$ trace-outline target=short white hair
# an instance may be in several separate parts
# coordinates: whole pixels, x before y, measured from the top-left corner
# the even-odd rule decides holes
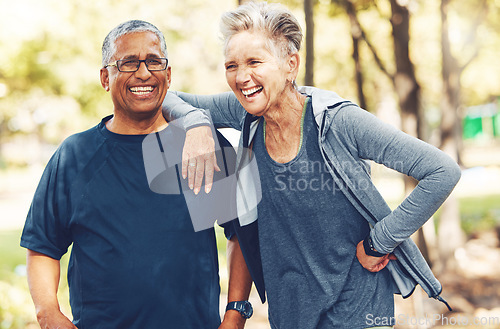
[[[232,36],[240,32],[246,31],[253,32],[261,32],[267,35],[270,41],[268,45],[270,51],[276,50],[276,55],[283,58],[300,50],[303,36],[299,22],[290,11],[280,4],[269,4],[265,2],[258,3],[250,2],[240,6],[235,10],[224,13],[221,18],[220,27],[224,43],[224,52],[226,52],[228,43]]]
[[[131,20],[120,24],[111,30],[108,34],[104,40],[102,47],[102,68],[109,64],[110,61],[116,51],[116,40],[125,34],[141,32],[152,32],[159,38],[161,51],[164,57],[168,59],[167,49],[165,39],[163,34],[157,27],[150,23],[145,21],[137,20]]]

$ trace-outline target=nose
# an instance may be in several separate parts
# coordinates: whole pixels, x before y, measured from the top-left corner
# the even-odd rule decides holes
[[[242,68],[238,68],[236,74],[236,83],[239,84],[244,84],[250,81],[250,73],[249,68],[243,67]]]
[[[136,77],[142,80],[146,80],[151,76],[151,72],[148,70],[145,62],[140,62],[139,67],[139,68],[135,73]]]

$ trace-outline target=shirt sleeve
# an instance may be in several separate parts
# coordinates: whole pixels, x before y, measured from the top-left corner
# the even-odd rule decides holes
[[[231,239],[235,234],[236,232],[233,225],[233,221],[227,222],[221,225],[221,226],[224,230],[224,234],[227,240],[231,240]]]
[[[347,136],[346,143],[350,149],[356,150],[358,158],[372,160],[389,168],[396,170],[417,180],[418,184],[396,209],[376,224],[371,233],[372,240],[376,250],[382,253],[390,253],[403,241],[407,239],[427,221],[437,210],[450,194],[460,178],[461,172],[457,163],[446,154],[435,147],[409,135],[395,128],[356,106],[347,106],[339,111],[343,112],[340,116],[341,122],[337,127],[343,127],[342,135]]]
[[[21,238],[21,246],[28,249],[44,254],[55,259],[59,259],[66,253],[68,248],[72,242],[70,233],[67,226],[68,218],[67,208],[69,201],[69,197],[65,187],[61,165],[61,147],[53,156],[46,167],[37,188],[29,210]]]

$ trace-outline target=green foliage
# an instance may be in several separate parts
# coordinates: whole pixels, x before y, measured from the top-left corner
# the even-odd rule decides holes
[[[34,310],[28,290],[25,278],[13,278],[10,282],[0,281],[0,329],[19,329],[26,328],[28,324],[35,323],[34,314]]]
[[[25,328],[27,324],[34,322],[34,308],[28,290],[26,278],[23,272],[25,261],[25,250],[19,246],[20,231],[0,231],[0,313],[0,329],[17,329]]]
[[[5,66],[2,74],[10,89],[14,93],[18,92],[25,93],[34,88],[41,88],[48,93],[61,94],[62,90],[62,82],[58,76],[53,73],[51,62],[55,59],[46,50],[49,46],[47,36],[40,39],[24,41],[19,49],[19,51],[9,58],[9,65]]]
[[[142,19],[150,21],[164,31],[167,40],[172,68],[173,89],[197,93],[212,93],[229,90],[224,78],[222,45],[218,39],[218,18],[222,12],[235,8],[237,2],[233,0],[221,0],[209,2],[194,0],[176,2],[153,0],[146,3],[114,0],[92,1],[21,0],[14,3],[0,0],[5,17],[0,22],[0,47],[2,51],[0,70],[0,140],[3,144],[11,142],[15,136],[24,135],[41,139],[43,143],[58,143],[71,132],[82,130],[97,122],[101,117],[112,112],[112,103],[100,85],[99,78],[101,42],[110,29],[119,23],[131,19]],[[315,79],[318,87],[334,90],[345,97],[356,100],[356,91],[349,21],[342,5],[346,0],[317,0],[315,7],[315,30],[316,44]],[[483,104],[500,93],[500,67],[493,65],[500,50],[499,24],[500,12],[497,0],[487,0],[488,11],[475,36],[477,43],[455,44],[455,53],[463,64],[477,48],[478,56],[465,70],[462,78],[464,105]],[[439,1],[412,1],[411,54],[422,89],[423,103],[427,109],[439,109],[441,95]],[[393,57],[389,20],[390,7],[388,0],[353,1],[368,38],[377,49],[382,61],[392,73]],[[393,98],[391,82],[379,70],[369,49],[361,43],[360,53],[365,80],[364,87],[369,109],[375,109],[388,98]],[[460,1],[451,1],[450,25],[454,40],[468,41],[471,37],[467,30],[480,12],[480,6],[474,0]],[[296,0],[278,1],[289,7],[300,20],[303,27],[303,2]],[[39,117],[57,121],[49,123]]]
[[[37,327],[35,315],[35,310],[29,292],[25,270],[26,258],[26,250],[19,245],[20,242],[21,230],[3,231],[0,230],[0,329],[24,329],[33,324],[35,328]],[[61,308],[64,312],[69,313],[69,295],[66,277],[68,260],[69,257],[67,253],[61,260],[61,281],[58,296]]]
[[[494,229],[496,227],[500,227],[500,203],[499,205],[500,195],[491,195],[493,196],[479,197],[474,197],[464,198],[460,200],[460,210],[462,227],[468,235],[475,233]]]
[[[0,279],[3,279],[2,273],[8,273],[13,272],[18,265],[25,264],[25,250],[19,246],[20,240],[20,231],[0,231],[0,251],[1,255],[0,270]]]
[[[489,196],[467,197],[460,198],[459,207],[461,226],[467,236],[471,236],[477,233],[494,230],[500,227],[500,206],[498,201],[500,197],[499,195],[487,195]],[[441,214],[440,210],[438,210],[435,215],[435,222],[436,228],[438,227]]]
[[[172,89],[205,94],[228,90],[224,75],[222,50],[218,35],[218,19],[221,13],[235,8],[237,0],[204,1],[200,0],[171,1],[153,0],[146,2],[114,0],[91,1],[83,0],[62,1],[56,0],[0,0],[0,48],[2,55],[0,59],[0,168],[19,163],[4,151],[11,142],[19,149],[25,149],[25,140],[39,139],[41,145],[59,143],[66,136],[94,125],[104,116],[113,112],[109,94],[102,89],[99,79],[101,64],[100,46],[107,32],[119,23],[131,19],[144,19],[158,26],[164,33],[167,41],[172,72]],[[500,51],[500,1],[487,0],[488,10],[476,34],[476,43],[467,42],[471,37],[467,30],[479,12],[479,0],[453,0],[450,14],[450,23],[454,52],[462,65],[477,49],[478,55],[462,74],[463,104],[467,106],[485,103],[500,94],[500,66],[496,65]],[[318,87],[337,91],[341,96],[356,100],[356,91],[349,20],[340,4],[345,0],[317,0],[315,8],[316,49],[315,80]],[[436,116],[442,94],[439,9],[439,1],[430,0],[412,1],[413,5],[410,50],[422,88],[423,103],[429,117]],[[0,329],[23,328],[34,321],[34,312],[22,266],[25,262],[25,251],[19,247],[19,231],[0,232]],[[388,20],[390,8],[388,0],[363,0],[354,2],[368,39],[376,46],[382,61],[392,73],[393,57],[390,24]],[[469,234],[499,225],[498,195],[484,198],[461,199],[462,227]],[[365,95],[370,109],[375,109],[388,99],[393,98],[391,83],[379,70],[369,49],[362,44],[360,51],[365,79]],[[303,2],[298,0],[276,1],[287,5],[299,19],[303,28]],[[220,266],[225,267],[226,240],[219,227],[217,231]],[[67,302],[67,288],[63,274],[61,294]],[[46,160],[46,157],[25,158],[25,164]],[[61,268],[66,268],[67,256]]]

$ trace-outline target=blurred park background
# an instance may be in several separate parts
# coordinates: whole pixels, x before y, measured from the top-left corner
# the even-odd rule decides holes
[[[500,0],[282,0],[300,20],[306,37],[302,52],[302,68],[298,83],[333,90],[401,129],[442,149],[459,162],[463,170],[461,181],[448,201],[414,238],[444,285],[443,297],[454,307],[454,313],[448,313],[448,328],[500,328]],[[172,72],[172,89],[203,94],[227,91],[218,26],[219,15],[238,6],[238,0],[156,0],[142,1],[120,0],[0,0],[0,329],[37,328],[25,274],[25,251],[19,247],[19,237],[32,196],[44,166],[59,143],[70,134],[92,127],[113,110],[110,98],[99,84],[102,39],[115,25],[130,19],[142,19],[152,22],[165,33]],[[447,311],[442,304],[423,295],[419,287],[410,300],[397,299],[397,311],[402,320],[395,328],[426,328],[447,325],[442,321],[417,321]],[[407,178],[374,165],[373,174],[377,184],[392,206],[396,206],[415,183]],[[256,314],[246,325],[251,329],[267,328],[265,308],[252,296]],[[225,266],[225,240],[219,238],[222,286],[221,304],[225,304],[226,277]],[[63,278],[61,285],[62,307],[68,312],[66,283]],[[465,325],[465,320],[476,317],[482,321],[477,325]]]

